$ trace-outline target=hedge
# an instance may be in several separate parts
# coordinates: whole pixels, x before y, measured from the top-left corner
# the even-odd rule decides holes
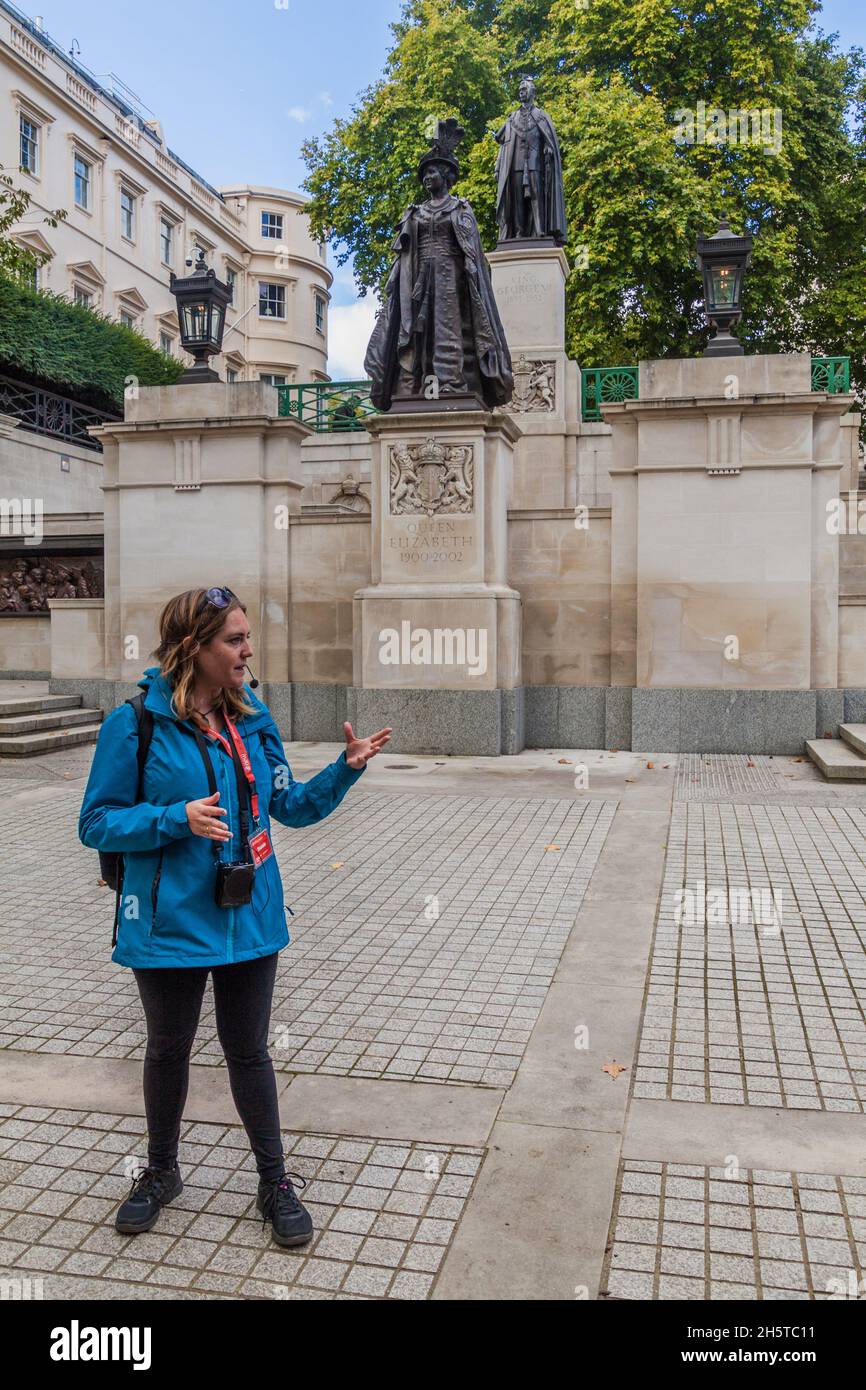
[[[105,315],[47,291],[35,291],[0,277],[0,373],[21,378],[100,409],[122,413],[126,379],[133,375],[141,386],[176,383],[184,370],[184,363],[161,353],[140,333],[117,323]]]

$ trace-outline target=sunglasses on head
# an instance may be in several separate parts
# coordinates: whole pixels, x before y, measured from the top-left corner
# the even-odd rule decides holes
[[[202,610],[207,603],[219,609],[226,609],[233,601],[240,602],[236,595],[227,587],[223,586],[218,588],[212,588],[207,591],[201,606]]]

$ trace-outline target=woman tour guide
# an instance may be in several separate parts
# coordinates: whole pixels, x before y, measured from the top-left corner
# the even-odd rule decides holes
[[[134,972],[146,1019],[147,1043],[142,1076],[148,1133],[148,1161],[116,1215],[116,1228],[123,1233],[147,1232],[184,1186],[177,1161],[181,1120],[188,1089],[189,1063],[208,975],[212,973],[217,1032],[227,1063],[232,1096],[249,1138],[259,1176],[257,1208],[280,1245],[305,1245],[313,1236],[313,1221],[299,1200],[285,1168],[275,1076],[268,1048],[271,1009],[279,952],[289,944],[282,884],[270,837],[271,820],[298,829],[330,816],[391,736],[388,728],[368,738],[356,738],[349,722],[344,725],[347,747],[337,760],[304,784],[293,780],[274,718],[243,682],[252,651],[245,607],[229,589],[195,589],[171,599],[160,616],[159,666],[148,670],[140,683],[153,726],[138,797],[138,716],[129,703],[112,711],[102,724],[80,813],[79,838],[88,848],[123,855],[124,871],[113,960]]]

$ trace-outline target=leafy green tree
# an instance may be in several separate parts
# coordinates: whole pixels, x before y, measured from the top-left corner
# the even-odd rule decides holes
[[[457,116],[466,128],[459,192],[471,200],[488,247],[496,243],[493,131],[514,106],[517,80],[524,70],[537,76],[540,102],[557,123],[563,149],[569,230],[568,350],[587,366],[699,352],[707,338],[693,249],[697,234],[714,231],[721,214],[757,238],[740,334],[749,351],[803,350],[852,357],[856,382],[866,391],[866,243],[863,232],[866,185],[866,72],[862,51],[841,52],[837,39],[810,28],[820,11],[818,0],[422,0],[407,0],[380,80],[362,94],[350,117],[304,147],[314,231],[330,240],[341,264],[351,256],[360,292],[380,287],[389,266],[394,227],[404,206],[418,197],[415,170],[428,117]],[[731,140],[686,144],[674,137],[683,113],[701,104],[727,113],[759,109],[773,118],[772,142]]]
[[[769,145],[732,138],[675,147],[683,194],[685,249],[724,211],[735,229],[748,230],[757,238],[740,335],[749,352],[804,350],[830,355],[852,355],[856,383],[866,389],[866,309],[863,222],[866,168],[864,59],[862,52],[841,53],[833,39],[808,29],[821,7],[816,0],[638,0],[624,7],[611,0],[594,0],[575,15],[573,0],[553,0],[547,29],[535,51],[564,120],[579,100],[579,87],[589,73],[594,88],[610,93],[620,83],[637,98],[647,125],[660,109],[670,130],[683,110],[697,111],[698,103],[730,114],[757,109],[768,114],[779,139]],[[677,264],[656,235],[656,178],[668,168],[663,158],[642,175],[643,161],[637,161],[635,190],[650,201],[637,201],[624,187],[621,211],[651,253],[652,275],[645,277],[627,260],[612,266],[597,235],[599,216],[605,224],[616,214],[615,207],[604,208],[604,180],[593,190],[578,173],[576,226],[587,229],[591,274],[607,281],[595,315],[583,316],[580,286],[571,287],[572,344],[579,358],[595,337],[592,327],[619,324],[620,293],[629,297],[628,336],[643,357],[655,355],[673,304],[679,322],[668,325],[682,352],[699,350],[705,341],[698,282],[687,261]]]

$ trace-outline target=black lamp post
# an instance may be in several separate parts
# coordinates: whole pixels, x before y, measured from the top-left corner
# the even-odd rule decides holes
[[[742,318],[743,288],[746,270],[750,264],[754,241],[750,235],[738,236],[731,231],[727,220],[723,218],[717,232],[711,237],[698,237],[697,244],[698,265],[703,275],[705,310],[708,322],[716,331],[704,352],[706,357],[743,355],[745,350],[729,330]]]
[[[220,381],[220,377],[208,364],[210,358],[221,353],[226,311],[231,293],[228,286],[217,280],[215,271],[206,267],[203,251],[199,250],[199,256],[194,273],[183,278],[177,278],[172,271],[170,278],[170,288],[176,300],[182,346],[194,359],[194,365],[186,370],[179,381],[188,384]]]

